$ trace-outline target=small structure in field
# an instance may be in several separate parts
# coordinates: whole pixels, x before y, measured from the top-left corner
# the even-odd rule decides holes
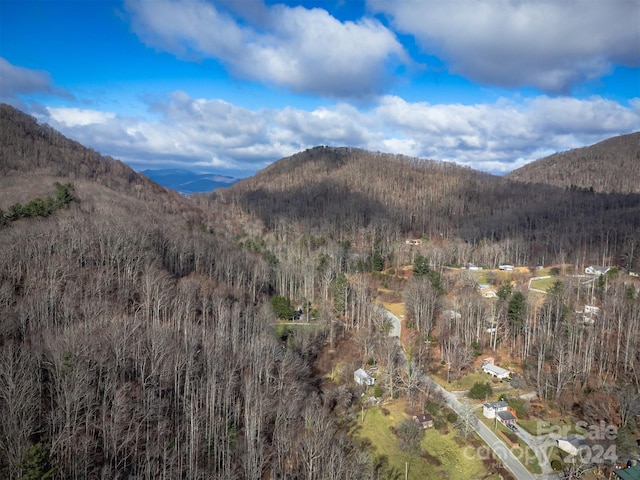
[[[432,415],[428,414],[429,413],[425,413],[423,414],[419,414],[414,416],[413,419],[421,425],[423,429],[432,428],[434,423]]]

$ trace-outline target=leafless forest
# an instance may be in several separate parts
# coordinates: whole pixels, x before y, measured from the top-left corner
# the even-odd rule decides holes
[[[384,459],[350,434],[359,412],[359,391],[347,370],[336,383],[321,379],[318,362],[324,351],[347,340],[358,348],[362,359],[376,358],[384,394],[422,402],[429,388],[415,372],[450,363],[452,376],[463,374],[478,349],[503,349],[524,367],[524,381],[567,414],[614,423],[621,429],[620,452],[633,450],[640,385],[640,286],[626,272],[639,270],[640,195],[594,192],[515,182],[447,164],[346,149],[317,148],[283,160],[231,188],[189,198],[169,192],[115,160],[98,155],[8,106],[0,107],[0,387],[0,478],[24,478],[355,479],[397,478]],[[579,277],[561,276],[543,300],[535,302],[516,287],[498,282],[500,298],[491,305],[478,296],[475,284],[457,268],[471,262],[493,268],[506,261],[520,265],[562,265],[567,273],[581,273],[588,264],[608,264],[618,268],[585,287]],[[403,294],[408,318],[418,334],[409,366],[374,303],[380,281]],[[288,298],[317,329],[276,331],[276,316],[270,299]],[[24,209],[36,199],[56,198],[56,184],[71,185],[71,200],[53,212]],[[600,306],[597,321],[589,326],[574,312],[588,304]],[[415,263],[423,259],[424,273],[403,277],[387,273]],[[495,319],[501,335],[484,336],[487,318]],[[422,246],[407,247],[405,238],[423,238]],[[419,341],[429,334],[434,342]]]
[[[607,193],[615,192],[624,193],[640,193],[639,165],[640,161],[640,132],[624,135],[609,139],[592,146],[558,153],[527,165],[508,174],[507,178],[529,182],[535,182],[549,184],[562,187]]]

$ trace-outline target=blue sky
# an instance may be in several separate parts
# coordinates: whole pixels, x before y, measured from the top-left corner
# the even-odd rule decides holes
[[[501,175],[550,153],[595,143],[612,136],[640,130],[640,0],[326,0],[285,2],[250,0],[72,0],[0,0],[0,101],[14,105],[98,152],[121,159],[136,169],[187,168],[246,178],[278,159],[317,145],[350,146],[454,162]]]

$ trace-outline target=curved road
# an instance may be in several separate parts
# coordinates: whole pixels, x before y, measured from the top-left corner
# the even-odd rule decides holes
[[[495,454],[511,472],[515,475],[518,480],[537,480],[537,477],[528,471],[502,440],[498,438],[494,432],[481,421],[476,421],[473,428]],[[437,388],[443,395],[448,406],[452,408],[456,413],[460,414],[463,410],[463,406],[459,400],[453,394],[434,382]]]
[[[474,429],[486,444],[503,463],[515,476],[519,480],[539,480],[543,478],[556,478],[558,477],[537,476],[528,471],[504,442],[488,427],[476,418],[474,425]],[[430,379],[435,386],[437,390],[441,392],[448,406],[454,410],[458,415],[462,412],[464,407],[454,394],[445,389],[423,372],[426,377]],[[400,338],[401,330],[401,323],[399,319],[386,309],[381,308],[386,318],[392,323],[393,327],[389,333],[390,336]]]

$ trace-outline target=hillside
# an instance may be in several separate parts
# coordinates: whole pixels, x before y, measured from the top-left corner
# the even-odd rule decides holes
[[[316,234],[329,231],[338,237],[357,238],[353,233],[363,229],[388,241],[402,241],[410,237],[457,238],[469,245],[478,245],[487,241],[496,242],[500,251],[491,263],[502,260],[530,265],[560,257],[601,259],[604,251],[614,264],[634,240],[640,227],[640,195],[598,194],[541,184],[524,183],[479,172],[453,164],[364,151],[359,149],[318,147],[278,161],[253,177],[244,180],[216,195],[221,201],[239,206],[250,214],[258,217],[272,230],[286,227]],[[461,253],[470,249],[466,247],[450,260],[454,265],[471,261]]]
[[[176,197],[143,175],[138,174],[120,161],[105,157],[65,137],[47,125],[40,125],[35,119],[8,105],[2,104],[0,108],[0,186],[3,192],[0,202],[0,208],[5,208],[7,203],[13,203],[31,195],[37,196],[41,190],[51,184],[53,179],[64,179],[68,181],[87,180],[122,193],[147,196],[160,195],[166,198],[171,197],[177,201]]]
[[[543,183],[564,188],[574,188],[606,193],[640,193],[640,132],[611,138],[591,146],[571,150],[554,154],[526,165],[506,175],[508,179],[524,182]]]
[[[511,290],[527,285],[522,272],[514,284],[493,278],[505,301],[495,304],[481,296],[470,273],[456,267],[470,261],[485,266],[504,261],[527,265],[566,259],[559,271],[582,272],[581,263],[603,259],[632,266],[637,262],[640,196],[572,191],[547,185],[522,184],[450,164],[343,148],[318,147],[279,161],[253,177],[211,194],[186,197],[161,187],[120,162],[87,149],[16,110],[4,106],[0,133],[0,478],[11,478],[248,478],[369,479],[399,477],[405,461],[420,462],[426,471],[458,471],[461,459],[436,450],[437,442],[423,442],[425,452],[387,457],[399,449],[399,426],[427,405],[438,418],[439,429],[429,439],[449,434],[452,450],[467,445],[424,375],[414,372],[442,373],[445,357],[455,378],[466,374],[479,349],[493,355],[496,345],[522,367],[523,382],[560,406],[593,422],[606,417],[622,427],[621,404],[638,393],[640,296],[615,270],[591,283],[567,274],[543,301]],[[400,306],[406,314],[402,335],[416,368],[407,368],[406,358],[378,306],[381,295]],[[394,448],[381,450],[357,434],[362,417],[384,419],[384,437]],[[463,459],[475,478],[509,478],[499,462]],[[587,331],[572,312],[587,304],[600,306],[602,325]],[[353,371],[374,361],[377,387],[366,389],[354,382]],[[500,335],[484,336],[489,316]],[[394,403],[392,416],[372,396]],[[635,427],[629,423],[624,438],[628,448]],[[421,237],[421,245],[406,245],[407,236]],[[453,307],[464,313],[454,317],[442,314]]]
[[[345,471],[356,469],[353,441],[337,427],[330,409],[324,409],[311,368],[317,337],[311,335],[291,341],[286,351],[273,331],[274,316],[263,306],[273,288],[270,266],[256,253],[227,240],[214,210],[206,210],[189,199],[161,187],[115,160],[98,155],[12,108],[0,108],[0,207],[10,213],[0,224],[0,478],[8,478],[104,478],[248,478],[305,476],[304,449],[313,441],[319,464],[329,464],[329,458],[340,458],[340,464],[317,478],[346,478]],[[69,186],[64,202],[59,202],[58,185]],[[50,204],[56,208],[44,210],[29,207]]]

